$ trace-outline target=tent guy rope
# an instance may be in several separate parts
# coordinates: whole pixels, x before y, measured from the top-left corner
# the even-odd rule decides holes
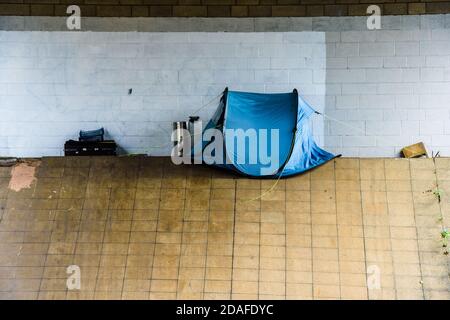
[[[213,102],[220,98],[223,93],[223,91],[217,95],[215,96],[210,100],[192,113],[192,114],[196,114],[200,111],[208,106]],[[154,149],[165,148],[171,145],[172,143],[172,141],[170,141],[166,143],[158,146],[152,146],[149,148]],[[170,137],[170,135],[166,129],[162,127],[158,124],[158,128],[159,127],[166,132]],[[200,134],[196,134],[193,136],[202,135]]]

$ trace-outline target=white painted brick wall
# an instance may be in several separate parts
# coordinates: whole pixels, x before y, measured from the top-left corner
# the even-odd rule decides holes
[[[355,156],[396,156],[403,146],[424,140],[429,151],[441,151],[441,155],[450,155],[450,126],[450,29],[441,28],[430,30],[389,30],[367,31],[341,31],[340,43],[336,43],[336,48],[347,48],[349,66],[340,68],[326,69],[326,84],[341,85],[341,93],[332,94],[336,99],[335,106],[327,105],[325,110],[330,115],[355,128],[351,129],[333,121],[325,120],[325,147],[338,153]],[[351,52],[348,48],[355,48],[359,48],[359,54],[355,56],[355,49]],[[335,52],[343,53],[342,49]]]
[[[0,156],[27,156],[60,155],[65,140],[77,137],[79,131],[105,127],[109,136],[115,139],[122,149],[131,153],[146,153],[154,155],[169,155],[171,146],[170,138],[171,122],[185,119],[196,110],[222,92],[227,85],[231,90],[266,92],[287,92],[296,88],[320,110],[325,110],[325,72],[313,75],[314,70],[325,70],[325,64],[319,65],[313,60],[326,58],[325,34],[321,32],[279,33],[170,33],[30,32],[0,32],[0,145]],[[218,103],[218,99],[199,113],[206,123]],[[323,145],[323,119],[319,118],[315,122],[315,132]],[[128,95],[128,88],[133,88],[133,93]]]
[[[403,146],[424,140],[430,152],[440,150],[442,155],[450,156],[450,28],[450,15],[435,17],[393,17],[385,23],[386,30],[368,31],[361,25],[361,18],[346,18],[344,23],[336,23],[340,18],[316,18],[293,24],[291,20],[256,20],[250,24],[244,21],[242,26],[271,32],[89,32],[0,31],[0,156],[27,156],[60,155],[65,140],[77,137],[78,130],[105,127],[109,136],[115,139],[125,152],[167,156],[170,151],[170,130],[172,121],[183,120],[222,91],[227,86],[233,90],[261,92],[285,92],[296,88],[316,109],[342,122],[320,117],[314,117],[314,131],[319,143],[330,150],[348,156],[395,156]],[[199,113],[205,122],[217,106],[216,101]],[[280,28],[295,28],[300,32],[277,31]],[[204,28],[214,28],[207,21]],[[132,95],[127,95],[129,87],[133,89]],[[97,27],[103,25],[100,20],[95,22]]]

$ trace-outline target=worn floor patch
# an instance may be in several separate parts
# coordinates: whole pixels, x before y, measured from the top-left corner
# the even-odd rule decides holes
[[[23,189],[30,188],[33,182],[36,178],[35,177],[36,168],[38,164],[35,162],[23,162],[13,167],[11,173],[11,178],[8,186],[10,190],[18,192]]]

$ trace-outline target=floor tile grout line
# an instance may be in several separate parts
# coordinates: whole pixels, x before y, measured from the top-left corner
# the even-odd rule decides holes
[[[358,159],[358,171],[359,183],[360,203],[359,201],[361,211],[360,215],[361,219],[361,225],[363,241],[364,259],[364,264],[365,268],[364,273],[365,283],[367,295],[367,300],[371,300],[370,297],[370,292],[367,280],[367,272],[368,268],[367,255],[366,241],[365,232],[365,226],[363,202],[362,180],[361,177],[361,161],[362,160]]]
[[[213,194],[213,176],[211,172],[209,175],[209,200],[208,213],[206,221],[206,233],[205,254],[205,259],[204,263],[203,280],[202,278],[203,285],[201,299],[205,301],[206,278],[207,280],[207,270],[208,254],[209,226],[211,211],[211,206]]]
[[[103,250],[106,236],[107,228],[107,227],[110,222],[111,216],[110,205],[112,193],[112,185],[109,185],[108,190],[108,206],[105,224],[102,237],[102,241],[100,243],[99,260],[97,268],[96,281],[94,289],[94,297],[92,297],[96,300],[97,299],[96,294],[97,292],[101,292],[101,290],[97,291],[97,286],[98,286],[101,267],[101,262],[103,255]],[[90,171],[95,167],[91,166]],[[83,206],[83,211],[84,209],[84,204]]]
[[[156,223],[155,236],[153,242],[153,251],[152,268],[150,274],[150,280],[149,295],[148,299],[152,301],[151,293],[152,295],[153,276],[153,272],[155,268],[156,248],[157,239],[159,227],[160,219],[161,203],[162,187],[164,176],[165,169],[164,167],[164,163],[160,163],[161,169],[160,177],[159,193],[156,220],[157,218]]]
[[[233,295],[232,296],[233,288],[234,268],[235,248],[236,225],[236,208],[238,199],[237,198],[237,181],[233,178],[234,183],[235,195],[235,199],[233,207],[233,220],[232,241],[232,246],[231,267],[231,274],[230,295],[230,300],[232,299]]]
[[[339,235],[339,229],[337,213],[337,200],[336,179],[336,160],[333,160],[333,164],[334,188],[334,198],[335,208],[334,212],[336,219],[336,243],[338,256],[337,259],[338,266],[339,296],[339,300],[342,299],[342,293],[341,274],[340,269],[341,267],[340,260],[340,256]]]
[[[179,294],[180,294],[178,289],[179,287],[180,281],[179,281],[182,258],[183,240],[185,232],[185,222],[187,199],[188,182],[189,176],[185,172],[185,176],[184,191],[183,207],[182,212],[182,221],[181,219],[182,225],[180,239],[179,249],[180,249],[178,257],[178,266],[176,282],[177,283],[175,295],[176,299],[180,299]]]
[[[136,169],[132,166],[133,170],[137,170],[136,171],[135,176],[134,193],[133,206],[131,218],[127,248],[125,265],[124,269],[122,285],[121,299],[124,300],[125,284],[127,279],[126,279],[128,263],[129,254],[129,250],[131,241],[131,238],[133,227],[134,218],[135,214],[137,190],[138,183],[138,179],[141,162],[139,160],[139,163]],[[150,284],[149,282],[149,286],[150,288]]]
[[[411,191],[410,191],[412,198],[413,213],[415,234],[416,234],[417,250],[417,254],[419,263],[420,277],[421,281],[420,286],[421,284],[422,297],[425,301],[426,298],[425,295],[425,291],[423,281],[423,274],[421,258],[420,251],[419,238],[419,234],[417,226],[416,215],[416,207],[414,199],[414,193],[412,177],[411,162],[411,160],[408,160],[408,165]],[[437,182],[437,176],[435,170],[435,176]],[[436,169],[435,167],[434,165],[434,169]]]
[[[0,208],[2,213],[0,217],[0,225],[2,224],[7,204],[11,191],[9,187],[9,185],[7,188],[5,202],[5,209]],[[38,299],[42,280],[44,273],[45,263],[47,259],[48,249],[47,247],[47,252],[45,255],[44,264],[42,272],[40,279],[39,287],[37,289],[36,295],[36,299]],[[23,232],[23,234],[21,238],[21,242],[18,242],[19,246],[20,245],[18,254],[19,254],[21,250],[20,248],[23,246],[25,238],[25,232]],[[14,272],[14,290],[15,288],[15,283],[17,279],[16,276],[16,272]],[[12,167],[10,170],[10,175],[6,178],[12,179]],[[50,245],[50,244],[51,243],[47,244]]]
[[[50,239],[47,240],[48,245],[45,256],[43,268],[41,276],[39,280],[39,286],[37,290],[36,300],[39,300],[39,296],[41,291],[42,283],[44,278],[45,272],[45,268],[47,263],[48,255],[49,247],[50,249],[51,237],[52,231],[50,233]],[[24,235],[22,236],[21,243],[21,247],[23,246],[25,238],[25,232],[24,230]],[[54,222],[55,218],[53,217],[51,221],[52,221],[52,226],[51,231],[52,229],[53,231]],[[9,187],[7,190],[7,200],[10,193]],[[41,177],[37,177],[36,180],[36,185],[39,178]],[[14,280],[16,280],[16,274],[14,274]],[[33,190],[32,197],[33,199],[33,195],[35,191],[36,190]],[[1,218],[0,220],[0,224],[1,224],[3,220]],[[12,172],[11,170],[11,175],[10,180],[12,177]],[[19,248],[19,253],[17,254],[20,254],[20,250]],[[42,166],[42,161],[41,164]]]
[[[398,299],[397,287],[396,278],[397,274],[395,269],[394,254],[392,243],[393,238],[392,237],[391,224],[389,220],[390,216],[389,203],[388,205],[387,192],[386,172],[386,168],[385,159],[383,159],[382,162],[383,166],[384,186],[384,197],[386,201],[385,203],[385,207],[387,212],[389,228],[388,227],[389,233],[390,253],[392,261],[393,279],[395,298]]]
[[[4,212],[5,211],[8,204],[9,195],[11,191],[10,192],[9,184],[6,190],[6,194],[4,199],[5,201],[5,208],[0,208],[1,212],[0,219],[0,226],[3,222]],[[18,244],[19,246],[19,251],[16,255],[20,253],[21,249],[20,250],[21,247],[24,243],[25,235],[25,231],[22,232],[21,242],[13,242],[14,244]],[[16,282],[17,278],[16,277],[17,275],[15,270],[12,278],[14,291],[12,292],[15,292],[16,286]],[[40,283],[39,282],[39,287],[37,288],[36,297],[37,298],[33,300],[37,300],[39,296],[39,293],[42,280],[42,274],[39,279]],[[7,178],[12,179],[12,169],[9,169],[9,175],[4,178]],[[44,265],[45,267],[45,262],[47,259],[47,254],[45,254]],[[0,265],[0,269],[1,268],[5,267],[2,265]],[[1,231],[0,234],[1,235],[3,231]]]
[[[73,256],[73,261],[74,261],[76,254],[78,246],[78,241],[81,230],[82,224],[83,210],[82,208],[79,219],[79,223],[76,238],[74,243]],[[90,170],[90,163],[91,159],[89,157],[89,173],[87,178],[86,185],[84,190],[84,194],[82,207],[83,209],[86,200],[86,196],[88,189],[89,178]],[[65,289],[67,289],[66,296],[66,300],[69,293],[69,292],[68,288]],[[66,166],[65,165],[63,172],[63,177],[64,175],[66,170]],[[58,205],[60,198],[61,194],[59,194]],[[67,213],[66,211],[65,216],[66,218]],[[61,187],[62,189],[62,181],[61,183]],[[60,191],[61,193],[61,189],[60,188]],[[66,165],[66,160],[65,163]]]
[[[47,264],[49,253],[50,248],[52,241],[53,229],[55,225],[56,217],[57,216],[53,216],[51,222],[52,220],[52,227],[50,233],[50,238],[46,241],[48,241],[48,245],[46,254],[45,255],[44,263],[41,277],[39,287],[36,298],[39,299],[39,297],[42,291],[41,289],[44,278],[45,274],[45,269]],[[60,198],[60,194],[62,186],[61,182],[60,183],[60,188],[58,196],[58,201],[57,206],[58,206]],[[63,172],[61,176],[61,180],[64,175],[66,161],[64,161]],[[36,179],[36,184],[34,187],[33,194],[35,193],[37,185],[39,178]],[[67,297],[67,285],[64,291],[65,291],[65,300]],[[39,166],[43,164],[42,160]],[[22,243],[24,243],[23,240],[25,239],[22,239]],[[33,200],[33,195],[32,197]]]

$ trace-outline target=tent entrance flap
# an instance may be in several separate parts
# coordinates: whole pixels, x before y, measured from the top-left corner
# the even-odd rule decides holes
[[[290,93],[265,94],[231,91],[225,90],[220,103],[213,117],[204,129],[204,134],[207,129],[214,128],[221,131],[223,138],[223,162],[211,164],[215,166],[235,171],[246,176],[255,177],[271,177],[288,176],[300,173],[322,164],[334,158],[334,155],[318,147],[313,138],[309,125],[309,117],[315,112],[298,94],[296,90]],[[209,141],[203,141],[203,149],[208,145]]]
[[[273,95],[239,92],[229,92],[225,111],[224,128],[224,138],[227,157],[240,172],[251,176],[272,175],[276,174],[289,157],[296,127],[297,109],[297,98],[292,94],[271,94]]]

